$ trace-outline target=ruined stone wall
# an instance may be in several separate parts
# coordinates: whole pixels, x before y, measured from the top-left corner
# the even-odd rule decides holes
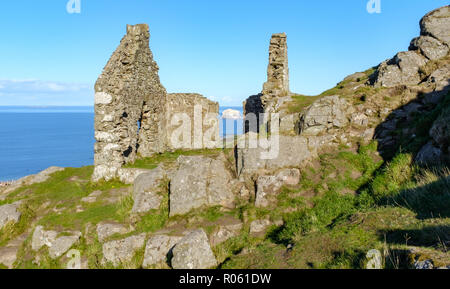
[[[127,26],[127,33],[105,67],[95,86],[95,139],[96,137],[94,164],[95,162],[94,180],[103,179],[111,179],[116,175],[117,169],[127,163],[132,162],[136,159],[138,149],[146,154],[152,150],[159,150],[165,140],[163,136],[157,141],[153,140],[159,137],[159,129],[163,127],[164,113],[165,90],[159,82],[158,69],[149,47],[149,27],[145,23],[133,26]]]
[[[289,75],[288,60],[287,37],[285,33],[280,33],[278,34],[273,34],[270,42],[269,53],[269,62],[267,74],[267,82],[263,86],[263,95],[270,98],[287,96],[290,92],[289,87]]]
[[[177,113],[186,113],[192,120],[191,128],[193,125],[194,105],[202,105],[203,121],[208,113],[218,114],[219,108],[218,103],[212,102],[198,94],[175,94],[167,95],[158,75],[159,68],[149,47],[149,27],[145,24],[140,24],[133,26],[127,26],[127,33],[105,67],[95,86],[95,136],[96,140],[94,161],[95,169],[93,176],[94,181],[102,179],[109,180],[117,176],[118,170],[124,165],[135,161],[138,156],[146,157],[174,149],[171,143],[170,137],[175,128],[171,126],[171,116]],[[211,127],[202,122],[200,127],[203,133]],[[217,136],[219,128],[217,124]],[[194,135],[192,127],[192,139]],[[203,148],[202,142],[199,148]]]
[[[244,107],[244,115],[251,113],[256,115],[258,124],[256,130],[255,128],[251,129],[246,121],[244,124],[245,132],[253,131],[258,133],[263,121],[259,119],[259,113],[270,113],[277,112],[278,108],[288,99],[290,99],[289,78],[288,58],[287,37],[285,33],[272,34],[269,49],[269,62],[267,72],[267,81],[264,83],[262,93],[251,96],[243,103]]]
[[[169,137],[168,149],[178,149],[171,139],[174,134],[175,130],[180,130],[181,121],[179,125],[173,117],[177,114],[185,113],[189,118],[190,122],[190,126],[188,127],[191,138],[188,143],[190,143],[192,149],[204,148],[207,147],[203,141],[203,135],[209,130],[213,128],[215,136],[214,140],[218,141],[219,128],[218,123],[219,104],[208,99],[199,94],[191,93],[172,93],[167,95],[167,133]],[[201,134],[201,140],[195,135],[196,134],[194,125],[201,129],[196,133]],[[214,123],[210,116],[208,120],[208,114],[216,115],[215,119],[216,123]],[[194,119],[195,111],[195,105],[199,109]]]

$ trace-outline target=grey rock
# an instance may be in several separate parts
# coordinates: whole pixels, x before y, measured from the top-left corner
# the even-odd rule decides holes
[[[250,223],[250,234],[256,235],[260,235],[265,232],[268,227],[272,225],[272,224],[269,219],[265,219],[261,220],[256,220]]]
[[[56,239],[51,245],[49,249],[49,254],[52,259],[54,259],[58,258],[68,251],[80,238],[82,233],[78,232],[74,232],[74,235],[70,236],[63,236]]]
[[[16,261],[17,259],[17,255],[19,248],[15,247],[2,247],[4,248],[0,248],[0,264],[2,264],[10,269],[12,269],[13,265]]]
[[[104,262],[111,262],[115,266],[125,263],[130,262],[134,256],[136,252],[144,247],[146,235],[144,233],[139,235],[131,236],[127,238],[120,240],[111,241],[103,244],[103,248]]]
[[[136,179],[134,183],[134,190],[133,194],[134,204],[132,210],[133,213],[144,213],[154,209],[159,209],[163,198],[161,195],[162,193],[166,193],[161,186],[163,181],[165,177],[165,173],[160,167],[150,172],[139,175]]]
[[[317,135],[326,132],[330,129],[335,128],[341,128],[345,126],[349,123],[349,115],[354,112],[352,106],[344,99],[340,98],[337,96],[327,96],[315,102],[309,107],[305,111],[301,118],[301,133],[304,135]]]
[[[97,225],[97,234],[99,242],[103,243],[106,239],[116,234],[124,234],[128,233],[128,229],[123,225],[118,223],[112,222],[102,222],[98,224]]]
[[[206,234],[203,229],[201,229],[192,232],[183,238],[173,249],[173,257],[171,261],[172,267],[175,269],[207,269],[212,268],[217,266],[217,261],[212,251]]]
[[[416,156],[415,161],[416,162],[423,165],[433,165],[441,163],[443,156],[442,152],[439,148],[434,146],[432,141],[430,141],[423,147],[422,148]]]
[[[281,191],[282,185],[295,185],[299,183],[300,179],[300,171],[297,169],[284,169],[275,176],[259,176],[256,182],[257,192],[256,191],[255,207],[267,207],[276,203],[276,197]]]
[[[212,247],[214,247],[236,236],[238,236],[243,227],[243,223],[236,223],[234,224],[222,225],[217,228],[212,234],[210,238]]]
[[[449,46],[450,46],[450,32],[448,27],[450,27],[450,6],[448,5],[432,11],[423,17],[421,21],[420,20],[421,35],[434,37]]]
[[[251,148],[242,143],[236,148],[237,160],[237,171],[239,176],[247,174],[251,174],[265,169],[272,170],[289,167],[300,167],[305,162],[315,157],[320,146],[309,146],[307,137],[301,136],[289,136],[279,135],[279,140],[274,142],[276,143],[273,148],[267,149],[260,146],[255,148]],[[248,140],[249,135],[248,133],[244,138]],[[245,142],[243,137],[240,141]]]
[[[15,223],[19,222],[21,215],[20,211],[19,213],[20,201],[19,203],[9,204],[5,204],[7,205],[0,206],[0,229],[1,229],[6,225],[11,222],[11,223]]]
[[[32,250],[36,251],[40,250],[43,246],[51,247],[57,238],[58,233],[55,231],[45,231],[43,227],[44,226],[37,226],[34,231],[32,238]]]
[[[447,55],[449,51],[448,46],[442,43],[438,40],[432,37],[428,36],[421,36],[413,39],[410,45],[410,50],[419,50],[421,54],[428,58],[430,60],[436,60],[441,58]]]
[[[229,206],[234,200],[234,196],[231,190],[231,176],[221,159],[214,159],[202,156],[180,156],[177,161],[179,167],[172,176],[170,184],[170,216],[179,215],[187,213],[192,210],[204,206],[217,206],[215,205]]]
[[[183,238],[178,236],[156,235],[149,238],[146,245],[144,257],[143,266],[146,268],[150,266],[162,264],[166,263],[173,247]]]
[[[133,184],[138,177],[142,174],[144,174],[150,172],[150,170],[133,168],[120,168],[117,170],[117,174],[120,181],[125,184]]]
[[[399,85],[414,85],[418,84],[421,80],[419,69],[426,64],[428,60],[423,56],[415,51],[399,52],[395,57],[390,60],[384,62],[378,67],[377,72],[377,76],[374,85],[376,87],[393,87]]]

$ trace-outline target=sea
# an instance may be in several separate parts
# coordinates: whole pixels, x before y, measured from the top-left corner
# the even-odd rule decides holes
[[[35,174],[51,166],[70,167],[78,167],[93,165],[94,159],[93,147],[95,142],[94,135],[94,108],[85,106],[71,107],[41,106],[37,107],[13,106],[0,106],[0,181],[11,181],[31,174]],[[242,134],[242,120],[220,119],[220,136],[225,137]],[[242,107],[220,107],[220,116],[225,109],[239,110],[242,116]]]

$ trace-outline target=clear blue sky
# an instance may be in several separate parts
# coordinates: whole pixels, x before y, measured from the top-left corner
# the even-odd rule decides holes
[[[286,32],[288,36],[291,91],[313,95],[332,87],[348,74],[369,68],[392,56],[398,51],[407,50],[410,40],[419,34],[419,20],[425,13],[449,3],[443,0],[381,0],[381,14],[369,14],[366,9],[367,0],[271,0],[91,0],[81,0],[81,14],[68,14],[66,8],[67,0],[16,0],[0,2],[0,105],[93,105],[93,85],[107,61],[125,33],[127,24],[149,23],[151,36],[150,46],[160,67],[160,76],[163,84],[169,92],[197,92],[219,101],[224,105],[240,105],[247,96],[260,92],[266,77],[269,39],[272,33]]]

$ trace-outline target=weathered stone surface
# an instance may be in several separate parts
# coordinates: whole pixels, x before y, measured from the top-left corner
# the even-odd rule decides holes
[[[442,96],[446,94],[450,91],[450,64],[447,64],[443,66],[432,72],[427,81],[428,84],[432,84],[434,86],[435,92],[434,94],[430,94],[430,96],[435,100],[429,102],[434,103],[438,103],[441,99]]]
[[[144,213],[154,209],[159,209],[161,202],[163,198],[161,194],[163,193],[167,193],[167,188],[162,188],[162,183],[166,175],[163,169],[157,168],[149,172],[139,175],[136,179],[134,183],[134,190],[133,195],[134,203],[132,211],[134,213]]]
[[[0,229],[1,229],[10,222],[15,223],[19,222],[21,215],[20,211],[19,213],[20,202],[19,202],[12,204],[8,204],[1,206],[0,207]]]
[[[133,184],[138,176],[142,174],[144,174],[149,172],[151,171],[146,169],[130,168],[119,168],[117,171],[117,175],[119,179],[122,183],[129,184]]]
[[[52,259],[54,259],[58,258],[68,251],[80,238],[82,233],[78,232],[77,231],[74,235],[70,236],[63,236],[56,239],[52,244],[49,249],[49,254]]]
[[[2,247],[4,248],[0,248],[0,264],[1,264],[11,269],[17,258],[17,255],[19,248],[15,247]]]
[[[180,156],[177,161],[179,167],[172,177],[170,184],[170,216],[187,213],[193,209],[199,208],[203,206],[216,206],[214,205],[230,206],[234,199],[230,184],[231,180],[231,175],[225,166],[223,160],[219,159],[214,159],[202,156]]]
[[[167,95],[167,115],[172,117],[168,119],[167,130],[169,138],[168,149],[191,149],[216,148],[220,140],[219,133],[219,124],[218,120],[219,110],[219,103],[210,100],[199,94],[191,93],[173,93]],[[181,119],[175,119],[181,116],[188,117],[190,122],[188,126],[180,125]],[[186,140],[182,137],[186,135]],[[203,137],[206,136],[207,142]]]
[[[269,226],[271,226],[272,223],[268,219],[265,219],[261,220],[256,220],[250,223],[250,233],[254,235],[259,235],[264,233]]]
[[[428,36],[421,36],[413,39],[410,45],[410,50],[419,50],[421,54],[428,58],[430,60],[436,60],[441,58],[447,55],[449,51],[448,46],[442,43],[438,40],[432,37]]]
[[[255,203],[255,207],[267,207],[272,204],[276,204],[276,197],[281,191],[282,185],[295,185],[299,183],[300,179],[300,171],[297,169],[284,169],[275,176],[259,176],[256,183],[257,189]]]
[[[150,152],[158,152],[163,150],[166,139],[164,132],[164,126],[166,91],[160,83],[158,73],[158,67],[149,48],[149,40],[150,36],[148,25],[143,24],[133,26],[127,25],[127,33],[105,67],[95,86],[95,135],[97,142],[95,146],[95,169],[93,179],[98,180],[104,178],[108,180],[116,176],[118,168],[127,163],[132,162],[136,159],[137,148],[141,149],[140,153],[146,155]]]
[[[243,223],[239,222],[238,223],[234,223],[225,225],[220,225],[212,234],[210,238],[211,246],[214,247],[236,236],[238,236],[243,227]]]
[[[159,67],[153,59],[153,55],[149,47],[149,27],[145,24],[139,24],[134,26],[127,25],[127,33],[105,67],[95,86],[95,137],[97,141],[95,145],[95,170],[93,176],[94,182],[103,179],[109,180],[118,176],[124,183],[133,183],[137,175],[129,170],[119,170],[122,166],[135,160],[138,154],[144,157],[150,156],[156,153],[161,153],[173,148],[171,135],[179,124],[173,123],[171,117],[179,113],[184,113],[190,116],[194,113],[194,107],[199,105],[201,117],[208,113],[218,115],[218,104],[196,94],[175,94],[167,95],[166,91],[160,82],[158,74]],[[200,119],[200,128],[210,129],[211,124],[204,126],[202,125],[207,122]],[[203,147],[203,135],[200,135],[200,148]],[[211,134],[218,136],[218,125],[216,125],[216,131]],[[194,126],[188,126],[190,130]]]
[[[131,236],[127,238],[120,240],[111,241],[103,244],[103,253],[105,262],[111,262],[115,266],[131,261],[133,257],[136,252],[144,247],[146,237],[144,233],[139,235]]]
[[[416,162],[420,164],[427,165],[433,165],[441,163],[443,156],[442,152],[439,148],[434,146],[432,141],[430,141],[420,150],[415,159]]]
[[[55,241],[57,237],[58,233],[55,231],[45,231],[43,227],[44,226],[37,226],[33,234],[32,239],[32,250],[37,251],[44,246],[51,247],[52,245]]]
[[[377,77],[375,83],[375,87],[391,87],[399,85],[414,85],[418,84],[421,80],[419,73],[419,69],[426,64],[427,60],[424,56],[414,51],[399,52],[395,57],[388,61],[381,63],[377,71]]]
[[[55,259],[61,256],[66,252],[78,241],[81,236],[81,232],[70,232],[70,235],[58,237],[58,232],[54,231],[48,231],[44,230],[43,226],[37,226],[33,234],[32,239],[32,250],[39,251],[43,246],[47,246],[49,249],[49,254],[52,259]]]
[[[308,144],[308,138],[301,136],[289,136],[279,135],[279,140],[274,142],[274,146],[269,149],[265,149],[260,146],[256,148],[251,148],[243,144],[238,146],[236,149],[237,159],[237,171],[239,175],[253,173],[263,169],[274,170],[287,167],[300,167],[304,162],[309,160],[317,154],[316,150],[320,147],[310,147]],[[248,135],[244,138],[248,139]],[[246,140],[242,139],[243,143]]]
[[[97,225],[97,229],[96,229],[99,242],[103,243],[106,239],[116,234],[124,234],[128,233],[128,231],[127,227],[121,224],[113,222],[102,222],[98,224]]]
[[[289,88],[289,75],[288,60],[287,41],[287,37],[285,33],[280,33],[278,34],[273,34],[270,42],[269,53],[269,62],[267,76],[267,81],[263,87],[263,94],[272,97],[276,97],[285,96],[290,93]]]
[[[208,238],[206,234],[202,228],[191,233],[186,236],[177,244],[175,246],[173,250],[173,257],[171,261],[172,267],[175,269],[208,269],[217,266],[217,262],[209,244]]]
[[[146,245],[143,264],[144,268],[156,265],[165,264],[171,255],[171,251],[173,248],[183,237],[176,236],[160,235],[156,235],[149,238]]]
[[[450,29],[449,31],[450,23],[450,6],[447,5],[432,11],[423,17],[421,21],[420,20],[421,35],[427,36],[431,36],[450,46]]]
[[[355,111],[345,99],[342,99],[337,96],[327,96],[315,102],[309,107],[306,110],[303,114],[300,121],[301,121],[300,127],[302,135],[316,135],[323,133],[332,128],[341,128],[345,126],[349,123],[349,115]]]

